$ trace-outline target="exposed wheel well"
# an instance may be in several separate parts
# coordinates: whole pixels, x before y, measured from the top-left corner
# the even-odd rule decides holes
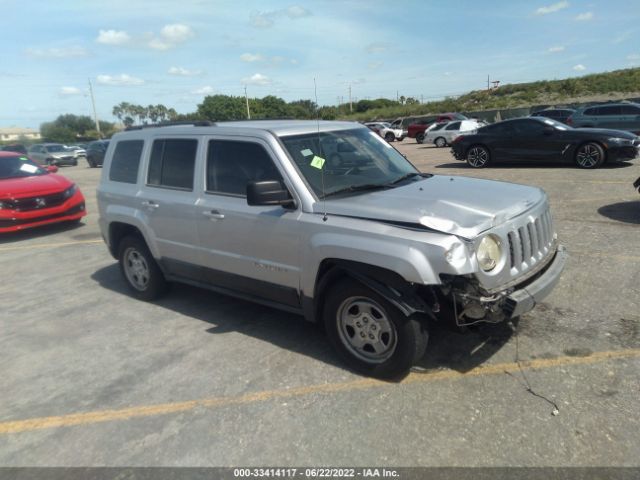
[[[109,246],[110,252],[115,259],[117,257],[120,241],[127,236],[138,236],[144,241],[144,237],[138,228],[132,225],[121,222],[114,222],[109,225]]]
[[[431,313],[430,309],[418,295],[412,285],[396,272],[385,268],[354,261],[341,259],[326,259],[321,262],[317,272],[314,293],[314,316],[316,320],[322,318],[324,301],[330,286],[343,277],[351,277],[376,291],[406,313],[411,312],[420,312]]]

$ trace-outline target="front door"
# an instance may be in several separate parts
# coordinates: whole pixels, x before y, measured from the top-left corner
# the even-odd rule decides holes
[[[300,277],[299,209],[287,209],[280,206],[248,206],[246,199],[246,186],[249,181],[272,180],[284,181],[268,144],[258,139],[219,140],[212,138],[208,140],[205,169],[205,189],[197,203],[200,250],[205,280],[213,285],[226,288],[263,300],[267,300],[295,307],[299,306],[298,294]]]

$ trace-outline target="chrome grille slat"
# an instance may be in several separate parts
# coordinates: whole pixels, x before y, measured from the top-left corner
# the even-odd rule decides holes
[[[509,259],[512,276],[518,275],[527,271],[533,267],[539,261],[546,257],[550,249],[553,242],[553,228],[551,216],[549,210],[547,210],[536,218],[527,218],[525,223],[521,223],[507,233],[507,240],[509,244]]]

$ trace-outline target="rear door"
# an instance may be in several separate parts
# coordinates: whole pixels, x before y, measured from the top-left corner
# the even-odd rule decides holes
[[[443,136],[449,145],[458,135],[460,129],[461,121],[454,121],[445,126],[442,132]]]
[[[197,216],[196,207],[197,195],[194,189],[197,158],[199,154],[199,142],[196,136],[172,136],[170,137],[155,137],[152,142],[144,185],[140,192],[139,205],[140,210],[146,217],[145,221],[155,238],[157,248],[163,264],[169,273],[185,277],[198,277],[197,266],[199,261],[197,228],[196,223]]]
[[[629,131],[636,133],[636,132],[640,132],[640,106],[630,104],[628,105],[623,105],[621,108],[621,115],[622,115],[620,128]]]
[[[609,129],[623,129],[625,124],[622,118],[622,106],[610,105],[608,106],[599,106],[596,112],[597,116],[597,127]]]
[[[210,137],[207,142],[206,161],[204,173],[204,189],[197,202],[197,218],[199,242],[205,281],[211,284],[243,293],[262,300],[273,301],[294,307],[299,307],[300,255],[299,209],[286,209],[281,206],[248,206],[246,198],[246,186],[249,181],[278,180],[285,184],[274,154],[267,143],[260,139],[244,137],[222,138]]]

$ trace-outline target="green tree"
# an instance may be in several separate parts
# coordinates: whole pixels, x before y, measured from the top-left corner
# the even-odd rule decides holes
[[[206,96],[201,104],[198,105],[196,114],[199,118],[214,121],[237,120],[246,118],[246,109],[244,97],[239,97],[223,95],[214,95],[212,96]]]

